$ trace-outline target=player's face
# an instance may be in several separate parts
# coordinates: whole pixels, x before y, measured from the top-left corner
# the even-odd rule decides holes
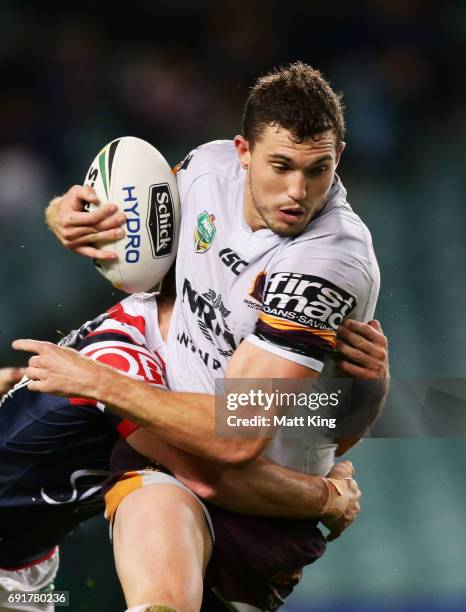
[[[245,219],[253,230],[268,228],[282,237],[299,235],[305,228],[309,222],[323,207],[332,184],[336,168],[344,145],[337,147],[335,134],[330,130],[300,143],[294,142],[292,134],[282,127],[266,126],[261,137],[251,149],[247,140],[240,136],[236,137],[235,142],[241,165],[248,171],[245,195]]]

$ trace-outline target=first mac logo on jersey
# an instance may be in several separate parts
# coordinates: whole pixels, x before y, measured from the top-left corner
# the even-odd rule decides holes
[[[272,274],[265,291],[262,309],[266,314],[285,319],[313,328],[335,331],[344,319],[356,305],[356,299],[351,295],[329,281],[320,277],[288,272],[280,272]]]
[[[150,206],[147,221],[147,226],[149,233],[152,253],[154,258],[158,259],[169,255],[172,253],[175,235],[174,232],[175,222],[173,201],[168,183],[159,183],[151,186],[149,195],[150,201]]]

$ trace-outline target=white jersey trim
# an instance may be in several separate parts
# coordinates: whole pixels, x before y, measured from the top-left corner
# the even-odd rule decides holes
[[[312,357],[296,354],[289,350],[283,349],[271,343],[260,339],[255,334],[250,334],[244,340],[262,349],[275,354],[288,360],[305,366],[320,373],[323,369],[325,363]]]
[[[122,323],[113,317],[114,313],[110,312],[109,317],[91,333],[95,335],[97,331],[99,333],[109,331],[118,331],[130,337],[135,342],[140,345],[144,345],[146,342],[145,336],[135,327],[126,323]],[[132,316],[142,316],[140,312],[132,312],[125,309],[125,314]]]

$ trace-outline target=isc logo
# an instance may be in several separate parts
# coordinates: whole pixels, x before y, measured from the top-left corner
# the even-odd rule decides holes
[[[231,249],[226,248],[219,251],[219,256],[221,260],[226,266],[230,268],[235,275],[239,275],[242,269],[243,268],[248,266],[249,262],[242,260],[240,256]]]

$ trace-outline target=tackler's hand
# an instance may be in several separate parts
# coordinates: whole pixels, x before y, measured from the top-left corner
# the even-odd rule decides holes
[[[339,353],[339,366],[348,376],[364,379],[389,378],[388,353],[388,342],[379,322],[375,320],[364,323],[347,318],[338,328],[336,349]]]
[[[352,524],[361,508],[360,504],[361,492],[355,479],[353,479],[354,473],[354,467],[350,461],[343,461],[335,465],[324,480],[327,486],[329,497],[320,518],[322,522],[330,531],[327,537],[327,541],[331,541],[339,537],[343,531]]]
[[[24,373],[30,380],[28,387],[31,391],[35,391],[66,396],[75,396],[91,398],[97,397],[101,369],[109,367],[98,363],[81,355],[73,349],[60,347],[48,342],[26,339],[14,340],[12,345],[14,349],[35,353],[30,359]]]

